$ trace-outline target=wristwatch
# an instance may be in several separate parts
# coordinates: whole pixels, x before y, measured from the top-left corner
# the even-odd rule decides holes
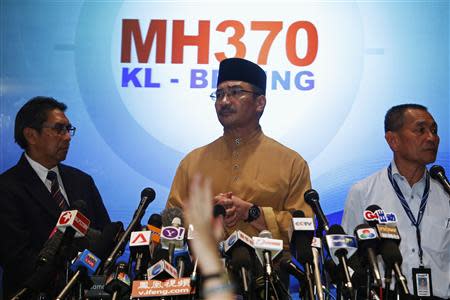
[[[246,220],[244,221],[249,223],[259,218],[261,214],[260,208],[257,205],[253,204],[250,208],[248,212],[248,216]]]

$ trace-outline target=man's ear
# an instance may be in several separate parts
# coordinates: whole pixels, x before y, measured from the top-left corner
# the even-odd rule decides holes
[[[38,133],[36,129],[28,127],[27,127],[23,129],[23,134],[26,140],[28,145],[32,145],[36,144],[37,138]]]
[[[399,142],[397,133],[396,133],[392,131],[387,131],[385,134],[385,139],[392,151],[395,152],[398,148]]]
[[[262,113],[264,110],[266,103],[266,97],[263,95],[259,95],[256,99],[257,103],[256,110],[257,112]]]

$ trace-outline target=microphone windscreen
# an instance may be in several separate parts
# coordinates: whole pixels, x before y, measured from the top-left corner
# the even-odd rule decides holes
[[[149,199],[149,202],[152,202],[155,198],[156,194],[154,190],[152,188],[148,187],[146,188],[144,188],[141,193],[141,198],[143,198],[145,197]]]
[[[272,233],[270,231],[266,230],[262,230],[259,234],[259,237],[263,238],[267,238],[272,239]]]
[[[383,240],[380,247],[380,253],[383,259],[388,266],[391,266],[395,264],[393,263],[398,263],[400,266],[402,263],[402,256],[396,242],[392,240]]]
[[[293,212],[292,213],[292,217],[295,218],[303,218],[305,217],[305,213],[301,210],[297,210]]]
[[[213,214],[214,218],[216,218],[220,215],[223,215],[221,216],[225,217],[226,213],[224,206],[219,204],[215,204],[217,205],[214,205],[213,210]]]
[[[346,234],[344,230],[340,225],[336,224],[335,224],[331,226],[328,232],[328,234],[332,235],[335,234],[341,234],[345,235]]]
[[[176,217],[180,218],[181,222],[181,226],[184,226],[183,213],[183,211],[178,207],[171,207],[163,210],[161,214],[162,222],[162,226],[171,226],[172,224],[173,219]]]
[[[439,178],[439,173],[445,175],[445,171],[443,167],[439,165],[433,165],[430,169],[429,171],[430,175],[433,179],[438,180]]]
[[[103,261],[105,260],[113,249],[118,239],[118,235],[123,231],[123,224],[120,222],[113,222],[107,224],[104,228],[102,233],[98,239],[93,243],[90,249],[93,253]]]
[[[373,204],[369,206],[365,209],[372,212],[373,213],[379,210],[382,210],[381,207],[375,204]]]
[[[314,201],[315,202],[319,201],[319,196],[316,190],[312,189],[310,189],[304,193],[304,197],[307,204],[311,205]]]
[[[61,245],[62,240],[64,235],[64,233],[58,230],[57,230],[50,239],[47,240],[39,253],[38,257],[40,262],[45,262],[49,261],[54,258]]]
[[[237,247],[232,250],[231,261],[231,265],[237,270],[243,267],[250,270],[251,260],[250,254],[247,248],[240,246],[242,247]]]
[[[80,199],[78,200],[77,200],[72,203],[70,208],[73,210],[77,210],[83,214],[84,215],[88,214],[87,213],[87,205],[85,201]]]
[[[161,228],[162,226],[162,218],[160,214],[155,214],[155,213],[150,216],[148,221],[148,225],[151,225],[157,228]]]

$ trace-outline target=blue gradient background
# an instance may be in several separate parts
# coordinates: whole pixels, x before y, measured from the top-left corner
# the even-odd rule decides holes
[[[1,0],[0,109],[0,172],[4,171],[15,164],[22,152],[13,140],[14,117],[18,109],[30,98],[37,95],[50,95],[66,103],[69,108],[67,114],[77,129],[66,163],[80,168],[93,176],[113,220],[128,222],[139,201],[140,190],[149,185],[157,191],[157,198],[150,206],[146,216],[163,209],[177,165],[185,153],[159,141],[138,124],[120,99],[113,74],[118,71],[111,64],[112,29],[117,21],[116,16],[121,8],[136,5],[136,2],[106,1],[53,1]],[[326,85],[346,97],[336,98],[336,107],[324,105],[325,99],[318,98],[311,104],[318,116],[309,126],[286,134],[270,132],[276,121],[268,109],[263,118],[263,128],[266,133],[302,154],[310,164],[313,187],[320,193],[322,206],[330,218],[331,223],[339,223],[346,195],[351,184],[387,165],[391,158],[391,153],[384,140],[383,120],[386,110],[393,105],[408,102],[417,102],[427,106],[438,123],[441,142],[437,163],[443,165],[450,173],[449,150],[449,20],[450,6],[448,1],[335,1],[300,1],[302,6],[314,6],[314,13],[327,13],[326,23],[317,26],[332,28],[345,37],[346,32],[340,32],[340,25],[354,17],[361,36],[348,35],[340,43],[344,47],[359,38],[361,50],[359,57],[345,57],[346,53],[336,51],[336,61],[354,61],[355,65],[347,65],[331,74],[318,73],[316,90],[320,91],[320,76],[334,79]],[[183,2],[143,1],[148,7],[156,7],[152,14],[164,19],[166,10]],[[180,129],[187,141],[199,132],[183,131],[183,120],[172,120]],[[148,118],[157,123],[165,120],[157,111],[148,111]],[[258,19],[258,10],[253,8],[256,2],[251,1],[245,8],[251,10],[252,19]],[[354,90],[342,90],[344,83],[354,81]],[[328,41],[320,40],[318,60],[321,54]],[[347,72],[355,66],[359,76],[353,77]],[[191,148],[203,145],[211,140],[209,136]],[[220,126],[215,122],[215,131],[220,135]],[[220,18],[220,10],[214,10],[215,16]]]

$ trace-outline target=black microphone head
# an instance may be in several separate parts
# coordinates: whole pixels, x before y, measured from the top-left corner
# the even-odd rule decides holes
[[[371,237],[361,238],[358,232],[365,229],[370,230],[376,230],[373,228],[368,224],[361,224],[357,226],[356,226],[354,230],[354,234],[358,240],[358,244],[359,248],[365,249],[370,248],[377,248],[379,243],[379,240],[378,235]]]
[[[324,263],[324,267],[327,272],[329,275],[332,283],[337,284],[344,281],[344,277],[342,273],[338,267],[333,261],[332,259],[326,259]]]
[[[181,220],[181,225],[182,227],[184,223],[183,214],[183,210],[178,207],[171,207],[163,210],[161,214],[162,222],[162,226],[172,226],[172,223],[173,219],[177,217],[178,218]]]
[[[305,213],[301,210],[296,210],[291,213],[293,218],[303,218],[305,217]]]
[[[141,193],[141,204],[143,200],[144,201],[142,205],[145,210],[151,202],[155,199],[156,194],[154,190],[152,188],[148,187],[146,188],[144,188]]]
[[[304,193],[304,198],[307,204],[311,205],[314,202],[318,202],[319,200],[319,196],[316,190],[312,189],[310,189]]]
[[[392,240],[383,240],[383,241],[380,247],[380,253],[386,265],[391,267],[396,263],[399,265],[403,264],[402,263],[402,256],[400,252],[399,248],[396,242]]]
[[[70,209],[74,210],[78,210],[79,211],[84,215],[88,214],[87,213],[87,205],[85,201],[80,199],[75,201],[71,204]]]
[[[383,209],[379,206],[375,204],[373,204],[369,206],[365,209],[365,211],[369,211],[373,213],[374,213],[379,210],[381,210]],[[377,223],[378,225],[378,220],[374,220],[370,221],[368,220],[364,220],[372,227],[376,227]]]
[[[123,231],[123,226],[122,222],[113,222],[107,224],[104,228],[100,236],[97,240],[92,243],[89,250],[103,261],[104,261],[113,249],[118,239],[119,234]]]
[[[429,172],[431,177],[436,180],[439,180],[439,176],[445,176],[445,171],[443,167],[439,165],[434,165],[430,168]]]
[[[213,210],[213,214],[214,218],[216,218],[221,215],[224,217],[225,217],[226,213],[224,206],[219,204],[215,204],[217,205],[214,205]]]
[[[340,234],[344,235],[346,234],[344,230],[340,225],[336,224],[335,224],[331,226],[328,232],[328,234],[332,235],[335,234]]]
[[[243,246],[238,246],[240,247],[237,247],[232,250],[231,259],[231,264],[235,270],[239,270],[242,266],[248,270],[250,269],[251,263],[251,258],[250,253],[247,248]]]
[[[157,228],[161,228],[162,226],[162,218],[160,214],[153,213],[149,218],[147,224],[153,226]]]

